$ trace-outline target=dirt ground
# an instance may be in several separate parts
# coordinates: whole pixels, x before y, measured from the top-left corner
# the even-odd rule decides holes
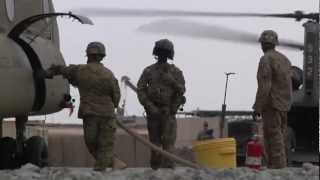
[[[181,167],[174,169],[162,169],[155,171],[149,168],[130,168],[123,170],[118,170],[112,171],[109,169],[104,172],[95,172],[88,168],[39,168],[30,164],[28,164],[17,170],[8,170],[0,171],[0,180],[319,180],[319,167],[308,164],[304,164],[302,168],[288,168],[277,170],[264,169],[259,171],[246,168],[242,168],[218,170],[213,170],[207,171]]]

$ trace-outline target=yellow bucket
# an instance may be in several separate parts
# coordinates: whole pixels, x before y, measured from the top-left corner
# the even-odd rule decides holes
[[[218,139],[209,140],[201,141],[197,141],[194,143],[192,148],[195,159],[198,163],[199,164],[207,167],[216,168],[235,168],[236,166],[236,142],[234,138],[220,138]]]

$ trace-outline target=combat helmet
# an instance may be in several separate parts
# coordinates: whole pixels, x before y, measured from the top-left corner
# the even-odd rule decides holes
[[[170,40],[166,39],[162,39],[157,41],[156,40],[155,45],[153,49],[153,55],[158,56],[163,56],[163,55],[172,60],[173,60],[174,54],[174,46],[172,42]]]
[[[266,30],[264,31],[263,31],[259,39],[259,42],[262,43],[270,43],[276,45],[278,45],[279,44],[278,37],[277,33],[275,31],[271,30]]]
[[[106,54],[105,45],[104,47],[103,43],[99,42],[90,42],[87,47],[86,50],[87,55],[92,54],[105,56]]]

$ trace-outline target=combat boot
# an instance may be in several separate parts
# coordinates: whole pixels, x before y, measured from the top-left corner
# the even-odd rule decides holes
[[[114,157],[113,160],[113,165],[112,170],[121,170],[126,168],[127,166],[127,164],[121,160],[116,157]]]

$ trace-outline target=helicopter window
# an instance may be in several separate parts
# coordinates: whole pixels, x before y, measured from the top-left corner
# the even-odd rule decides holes
[[[13,0],[6,0],[6,7],[7,15],[10,21],[13,21],[15,16],[15,1]]]

